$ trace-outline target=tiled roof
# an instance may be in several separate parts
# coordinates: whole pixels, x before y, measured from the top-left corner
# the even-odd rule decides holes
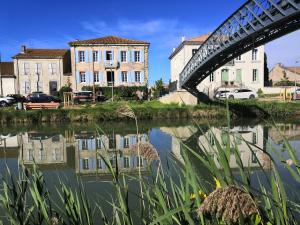
[[[293,73],[295,73],[295,72],[300,75],[300,67],[286,67],[286,69]]]
[[[169,59],[172,59],[173,57],[174,56],[182,49],[184,45],[200,45],[204,43],[211,34],[212,33],[208,33],[208,34],[201,35],[184,41],[173,51],[169,57]]]
[[[12,62],[1,62],[0,65],[1,69],[0,70],[1,74],[3,77],[6,76],[14,76],[14,63]]]
[[[133,44],[131,45],[137,44],[147,45],[151,44],[148,42],[137,40],[133,40],[119,37],[115,36],[108,36],[104,37],[98,38],[93,39],[83,40],[74,41],[69,43],[70,46],[82,45],[86,45],[95,44],[95,45],[100,44]]]
[[[19,53],[12,58],[16,58],[23,59],[29,58],[27,59],[34,58],[59,58],[64,56],[69,50],[67,49],[35,49],[27,48],[25,51],[25,53]]]

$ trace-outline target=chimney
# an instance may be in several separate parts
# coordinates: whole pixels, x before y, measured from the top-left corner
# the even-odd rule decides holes
[[[21,53],[24,54],[26,53],[26,47],[27,46],[23,45],[21,47]]]
[[[182,42],[186,41],[185,40],[185,36],[182,36]]]

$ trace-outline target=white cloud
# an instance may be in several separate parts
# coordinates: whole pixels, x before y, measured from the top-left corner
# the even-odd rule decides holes
[[[282,37],[267,44],[266,45],[265,50],[267,54],[268,58],[268,62],[270,69],[277,63],[283,63],[284,65],[291,66],[295,65],[295,61],[299,61],[298,66],[300,66],[300,30],[298,31],[297,31]]]

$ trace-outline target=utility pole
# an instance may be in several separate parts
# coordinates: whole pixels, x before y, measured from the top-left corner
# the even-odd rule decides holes
[[[0,96],[3,96],[3,89],[2,76],[1,66],[2,67],[1,53],[0,51],[0,85],[1,91]]]

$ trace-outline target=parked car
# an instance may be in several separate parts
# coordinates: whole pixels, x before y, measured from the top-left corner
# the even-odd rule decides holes
[[[221,98],[225,98],[227,92],[228,93],[231,91],[227,90],[220,90],[222,91],[217,91],[215,94],[214,98],[218,99]]]
[[[14,99],[14,103],[21,102],[25,102],[26,101],[26,97],[19,94],[10,94],[6,96],[8,97],[12,97]]]
[[[75,104],[78,104],[84,102],[92,102],[93,100],[93,92],[91,91],[78,91],[80,92],[75,92],[74,95],[73,99]],[[107,99],[104,95],[100,94],[98,95],[97,93],[96,100],[96,101],[101,102],[106,101]]]
[[[34,103],[45,103],[56,102],[60,102],[60,99],[57,97],[50,95],[48,95],[42,92],[33,92],[33,93],[27,96],[26,101],[26,102],[31,103],[29,102]]]
[[[226,98],[231,99],[253,99],[258,97],[257,93],[256,93],[253,91],[249,89],[237,89],[232,92],[228,93],[226,93]]]
[[[10,97],[0,97],[0,107],[5,107],[13,104],[14,102],[14,98]]]
[[[292,99],[296,100],[300,100],[300,88],[298,89],[296,89],[295,92],[292,93]]]

